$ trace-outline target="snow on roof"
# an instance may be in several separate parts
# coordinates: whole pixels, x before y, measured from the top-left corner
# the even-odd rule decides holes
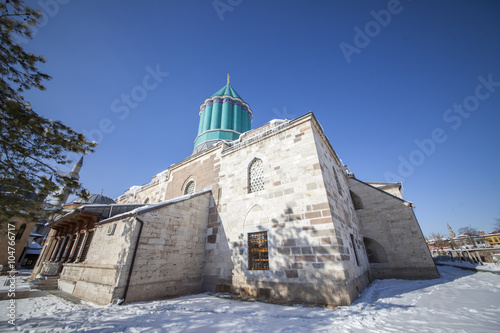
[[[33,241],[29,246],[30,249],[40,249],[44,247],[42,246],[36,242]]]
[[[135,194],[141,190],[142,188],[142,186],[133,186],[129,188],[128,191],[134,194]]]
[[[460,236],[455,237],[455,239],[458,238],[463,238],[478,237],[482,237],[478,235],[473,235],[465,233],[462,234],[458,235]]]
[[[275,126],[288,122],[288,120],[286,119],[274,119],[269,122],[269,123],[271,126]]]
[[[251,142],[259,140],[268,134],[276,132],[285,127],[292,122],[289,120],[274,119],[264,125],[241,134],[239,138],[233,141],[228,142],[230,146],[229,150],[230,149],[234,149]],[[297,117],[294,121],[298,119]]]
[[[159,203],[151,204],[147,204],[124,213],[116,215],[107,219],[100,221],[99,224],[102,224],[114,221],[114,220],[121,219],[125,217],[133,216],[142,214],[146,212],[160,208],[171,204],[189,199],[192,197],[206,193],[211,191],[211,186],[202,189],[196,193],[188,194],[178,197],[173,198]]]
[[[41,253],[41,249],[28,249],[26,252],[26,254],[39,254]]]
[[[165,169],[167,170],[164,170],[161,172],[155,175],[155,177],[162,178],[160,177],[164,176],[168,175],[169,171],[169,169]]]

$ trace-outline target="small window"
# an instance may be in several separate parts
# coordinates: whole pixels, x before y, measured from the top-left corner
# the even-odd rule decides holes
[[[353,249],[355,258],[356,260],[357,265],[360,266],[360,264],[357,252],[356,246],[356,242],[355,242],[353,234],[350,234],[351,245]]]
[[[336,183],[337,187],[337,189],[340,195],[343,196],[342,191],[339,179],[337,173],[335,169],[335,167],[333,167],[333,170]]]
[[[269,270],[268,244],[267,232],[248,233],[249,255],[249,270]]]
[[[253,160],[249,167],[248,179],[249,193],[260,191],[264,189],[263,172],[263,165],[262,160],[258,159],[254,159],[256,160]]]
[[[184,193],[184,195],[193,194],[195,191],[195,183],[192,179],[191,181],[189,181],[185,188]]]

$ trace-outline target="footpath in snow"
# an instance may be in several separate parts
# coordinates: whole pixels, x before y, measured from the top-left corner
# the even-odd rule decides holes
[[[16,299],[16,325],[12,326],[7,321],[9,299],[0,300],[0,332],[203,332],[416,332],[498,332],[500,325],[500,275],[490,273],[469,271],[447,266],[439,266],[440,279],[415,281],[401,280],[376,280],[364,291],[353,305],[336,309],[315,308],[299,306],[285,306],[254,302],[244,302],[231,299],[222,294],[201,294],[160,301],[145,302],[121,305],[96,306],[87,302],[76,304],[40,292],[38,297]],[[19,288],[24,288],[24,283],[20,281]]]

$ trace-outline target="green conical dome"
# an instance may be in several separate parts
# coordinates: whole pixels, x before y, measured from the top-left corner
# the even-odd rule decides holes
[[[232,141],[238,139],[241,133],[251,130],[252,112],[249,107],[229,84],[229,74],[228,76],[228,83],[213,95],[205,100],[201,106],[199,112],[200,118],[198,134],[194,144],[195,148],[193,154],[198,153],[213,146],[217,142],[221,140],[228,140]]]
[[[219,90],[219,91],[212,95],[212,97],[217,96],[229,96],[242,99],[241,98],[233,88],[228,84]]]

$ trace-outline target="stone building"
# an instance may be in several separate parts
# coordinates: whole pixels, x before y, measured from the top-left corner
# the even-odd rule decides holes
[[[496,246],[500,246],[500,230],[495,230],[497,231],[494,231],[485,235],[484,237],[489,246],[493,246],[492,247]]]
[[[15,270],[23,254],[25,248],[29,240],[31,231],[35,225],[34,221],[18,217],[14,217],[7,221],[1,221],[0,226],[0,275]]]
[[[200,120],[194,151],[190,156],[157,175],[146,185],[132,187],[111,204],[79,206],[53,222],[49,240],[33,274],[59,275],[58,288],[79,297],[101,304],[150,300],[206,291],[223,291],[265,299],[333,305],[350,305],[373,278],[401,278],[416,279],[437,278],[438,274],[412,209],[412,204],[401,198],[401,184],[368,183],[357,180],[337,156],[312,112],[292,120],[274,120],[251,131],[252,110],[233,89],[229,83],[203,102],[199,110]],[[83,242],[89,242],[85,258],[76,260],[75,254]],[[91,241],[87,236],[92,231]]]

